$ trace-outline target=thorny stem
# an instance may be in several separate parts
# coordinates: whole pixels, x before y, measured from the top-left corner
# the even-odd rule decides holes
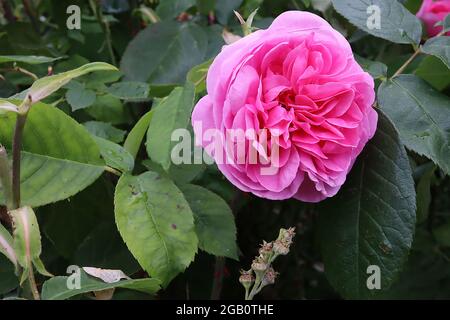
[[[213,284],[211,295],[211,300],[219,300],[220,298],[223,282],[225,263],[225,257],[221,257],[217,256],[216,259]]]
[[[13,140],[12,153],[13,151],[12,179],[12,207],[9,209],[16,209],[20,208],[20,176],[21,156],[21,152],[23,132],[28,114],[32,104],[31,96],[27,96],[20,106],[18,107],[19,111],[17,117]],[[40,297],[35,280],[33,267],[31,261],[29,261],[28,274],[28,279],[33,297],[36,300],[40,300]]]
[[[0,144],[0,181],[3,187],[3,191],[6,199],[6,202],[7,208],[11,208],[13,204],[12,189],[12,177],[6,149]]]
[[[16,209],[20,207],[20,172],[21,152],[23,132],[27,118],[28,112],[31,106],[31,98],[27,97],[24,101],[19,107],[19,112],[17,116],[16,124],[13,138],[12,155],[13,159],[12,166],[12,193],[13,201],[11,209]]]

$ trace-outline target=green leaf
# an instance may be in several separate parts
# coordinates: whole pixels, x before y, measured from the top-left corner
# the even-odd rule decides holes
[[[131,172],[134,167],[134,159],[132,155],[121,146],[108,140],[98,137],[93,137],[100,149],[100,152],[107,165],[111,167],[119,170],[123,172]]]
[[[192,182],[196,178],[203,172],[204,172],[207,166],[206,164],[188,164],[172,165],[167,173],[160,165],[148,159],[141,162],[149,171],[153,171],[168,177],[172,180],[178,185],[186,184]]]
[[[333,5],[337,12],[349,20],[352,24],[366,32],[375,36],[397,43],[401,43],[405,44],[410,43],[419,44],[422,33],[422,26],[417,17],[412,14],[406,9],[397,0],[332,0]],[[371,17],[378,12],[375,11],[368,13],[369,6],[377,6],[380,10],[379,28],[373,27],[370,23],[372,22]]]
[[[209,60],[201,64],[196,66],[189,71],[187,75],[187,81],[192,82],[195,87],[196,94],[202,92],[206,90],[206,79],[209,68],[212,63],[212,59]]]
[[[148,129],[153,115],[153,111],[149,111],[143,116],[141,118],[136,124],[130,132],[127,137],[124,143],[124,147],[135,159],[139,150],[145,135]]]
[[[0,256],[0,295],[7,293],[15,289],[19,286],[19,280],[15,272],[15,268],[13,264],[5,257],[1,255]]]
[[[443,29],[445,30],[449,30],[450,28],[450,14],[447,14],[443,22]]]
[[[419,10],[422,4],[422,1],[424,0],[400,0],[400,2],[404,5],[406,9],[408,9],[411,13],[416,14]]]
[[[216,0],[196,0],[196,4],[197,10],[201,13],[205,15],[209,14],[212,11],[214,11],[216,3]]]
[[[72,81],[69,89],[66,93],[66,100],[70,105],[73,111],[86,108],[90,106],[95,102],[96,98],[96,93],[92,90],[84,88],[84,85],[78,82]]]
[[[441,36],[439,37],[434,37],[426,41],[422,48],[422,52],[428,54],[433,55],[437,57],[450,69],[450,36]]]
[[[422,61],[414,73],[426,81],[439,91],[442,91],[450,85],[450,71],[441,60],[433,56],[426,56]]]
[[[387,66],[384,64],[380,62],[376,61],[372,61],[355,55],[356,60],[366,72],[367,72],[375,79],[379,79],[386,78],[387,76]]]
[[[321,249],[327,278],[336,290],[345,298],[369,298],[388,289],[397,277],[407,257],[412,243],[415,226],[416,201],[411,169],[406,152],[393,125],[384,115],[380,113],[377,132],[358,159],[345,184],[336,196],[324,202],[320,208],[319,219]],[[367,283],[369,275],[366,268],[371,265],[379,266],[381,274],[381,290],[368,290]]]
[[[174,21],[164,21],[149,26],[138,34],[129,44],[123,56],[121,63],[121,70],[124,72],[126,81],[137,81],[148,82],[152,84],[178,84],[183,83],[187,72],[194,66],[199,64],[205,60],[207,45],[207,38],[204,32],[199,26],[189,23],[178,23]]]
[[[0,63],[15,62],[21,62],[29,64],[38,64],[51,63],[58,60],[62,59],[62,57],[52,58],[53,57],[37,56],[29,55],[31,56],[17,55],[1,55],[0,58]]]
[[[199,241],[199,248],[213,255],[227,257],[238,260],[238,250],[236,242],[236,228],[232,211],[224,200],[214,193],[202,187],[194,185],[183,185],[180,187],[194,214],[195,224],[195,228]]]
[[[148,99],[149,93],[149,85],[144,82],[118,82],[110,86],[107,90],[110,94],[118,98],[125,100],[143,100]]]
[[[9,212],[11,216],[14,226],[14,250],[17,256],[17,260],[21,267],[24,269],[22,274],[26,277],[29,270],[32,269],[32,265],[36,266],[37,271],[46,276],[52,276],[45,269],[40,259],[41,251],[41,236],[38,223],[34,212],[31,207],[23,207]],[[22,277],[21,283],[27,278]]]
[[[229,0],[225,1],[220,0],[216,1],[216,14],[218,22],[223,25],[227,25],[230,20],[234,15],[233,10],[238,10],[238,9],[241,5],[243,1],[244,0]]]
[[[443,20],[436,23],[435,26],[442,26],[443,28],[444,29],[440,32],[446,32],[450,31],[450,14],[447,14],[445,18]]]
[[[46,281],[43,286],[42,291],[42,300],[64,300],[81,294],[115,288],[123,288],[133,290],[135,290],[149,294],[155,294],[160,288],[159,281],[155,279],[141,279],[123,280],[112,283],[106,283],[98,279],[88,275],[81,269],[79,269],[80,281],[80,289],[70,289],[67,284],[71,281],[70,277],[64,276],[58,276]],[[73,274],[72,277],[77,275]]]
[[[34,82],[28,92],[28,96],[30,96],[33,103],[37,102],[41,100],[55,92],[60,88],[69,82],[73,79],[94,71],[111,70],[118,70],[113,66],[103,62],[93,62],[95,63],[90,63],[76,69],[55,75],[42,78]]]
[[[150,93],[149,93],[152,98],[163,98],[169,95],[178,85],[176,84],[164,84],[166,85],[151,84],[150,87]]]
[[[428,170],[426,170],[419,180],[417,184],[416,190],[417,198],[417,223],[419,224],[423,222],[427,219],[429,211],[429,207],[431,203],[431,185],[434,174],[436,168],[434,164],[429,166]]]
[[[183,271],[193,260],[197,251],[198,240],[195,232],[193,215],[180,190],[168,179],[160,176],[153,172],[147,172],[136,177],[125,175],[121,177],[116,188],[115,201],[115,209],[116,223],[123,239],[134,256],[140,264],[152,277],[160,279],[165,287],[179,273]]]
[[[414,243],[406,265],[399,278],[388,292],[381,296],[381,299],[396,299],[405,300],[426,299],[447,299],[450,288],[450,282],[448,281],[450,276],[450,271],[448,267],[448,259],[436,245],[436,242],[430,233],[418,227],[414,239]]]
[[[207,166],[205,163],[197,164],[192,163],[190,164],[186,164],[174,165],[170,166],[168,174],[171,178],[173,180],[178,184],[182,184],[189,183],[199,176],[205,170]]]
[[[87,88],[94,89],[101,87],[105,84],[110,83],[117,82],[124,75],[118,70],[109,70],[105,71],[99,71],[85,75],[82,78],[83,82],[85,82]]]
[[[393,122],[399,131],[402,141],[408,149],[412,150],[431,159],[438,165],[448,174],[450,173],[450,102],[449,98],[432,89],[427,83],[416,76],[412,75],[402,75],[381,84],[378,91],[378,102],[382,109],[389,117]]]
[[[173,146],[177,144],[177,141],[172,141],[172,135],[175,129],[185,129],[188,127],[193,107],[194,106],[195,92],[193,85],[188,82],[185,87],[181,87],[174,89],[170,95],[166,99],[162,100],[154,110],[152,120],[147,135],[147,152],[152,160],[160,165],[167,171],[172,164],[171,157]]]
[[[21,167],[21,192],[22,204],[34,207],[40,206],[68,198],[92,184],[102,173],[104,169],[104,163],[101,159],[98,146],[83,126],[79,124],[60,110],[40,102],[31,108],[24,131]],[[12,140],[16,118],[16,114],[8,113],[0,116],[0,140],[7,150],[11,150]],[[0,189],[0,203],[6,203]]]
[[[108,221],[104,221],[97,224],[87,235],[79,245],[71,261],[76,265],[93,265],[100,268],[120,269],[127,274],[134,274],[142,270],[138,263],[134,258],[126,246],[118,231],[114,220],[110,221],[108,216]],[[113,212],[113,208],[108,214]]]
[[[54,249],[58,255],[72,262],[73,256],[79,246],[88,236],[91,231],[103,221],[113,221],[113,196],[114,190],[106,176],[97,180],[95,183],[73,197],[69,200],[62,201],[39,208],[38,212],[40,219],[40,224],[42,232],[45,236],[53,245]],[[66,225],[71,227],[69,228],[61,227]],[[85,265],[83,264],[74,263],[78,265]]]
[[[113,125],[123,124],[129,122],[129,117],[121,101],[117,98],[109,94],[98,96],[94,104],[85,110],[88,114],[98,121],[107,122]]]
[[[116,143],[121,143],[124,139],[126,131],[114,127],[110,124],[105,122],[93,121],[89,121],[82,124],[91,134],[101,138],[109,140]]]
[[[172,163],[170,166],[168,171],[165,171],[161,165],[149,159],[143,161],[142,164],[147,167],[148,170],[157,172],[163,175],[169,176],[177,185],[189,183],[199,176],[207,168],[207,164],[203,160],[203,149],[199,146],[195,146],[195,138],[192,127],[189,125],[186,131],[183,132],[181,136],[174,137],[178,144],[172,148],[172,153],[181,159],[183,163]]]
[[[16,254],[14,250],[14,246],[13,239],[10,233],[6,230],[4,226],[0,223],[0,253],[2,254],[10,260],[13,264],[13,265],[17,267],[17,258]]]
[[[196,0],[165,0],[160,2],[156,9],[156,12],[159,17],[163,19],[169,19],[177,17],[179,14],[194,6],[196,4]]]

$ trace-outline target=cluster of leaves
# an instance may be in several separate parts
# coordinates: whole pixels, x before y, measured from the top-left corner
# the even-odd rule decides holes
[[[243,293],[238,281],[240,266],[249,264],[261,239],[274,238],[281,227],[296,225],[297,234],[289,256],[276,266],[280,274],[275,286],[262,292],[268,298],[325,298],[339,296],[346,298],[407,297],[443,298],[450,287],[449,261],[450,231],[449,172],[450,166],[449,37],[442,35],[422,42],[422,25],[414,15],[421,1],[369,0],[154,0],[140,1],[110,0],[81,2],[81,30],[70,30],[66,27],[68,0],[44,1],[0,1],[4,12],[0,33],[0,141],[11,158],[17,113],[29,101],[32,105],[27,115],[21,154],[21,208],[16,212],[0,206],[0,251],[0,295],[7,297],[31,297],[33,289],[23,284],[34,281],[33,267],[43,275],[37,275],[37,285],[44,299],[63,299],[86,296],[89,292],[117,288],[112,298],[150,298],[161,286],[166,289],[159,296],[173,298],[208,298],[214,276],[214,256],[231,258],[219,272],[234,279],[224,283],[222,297],[243,298]],[[223,31],[243,35],[233,9],[247,19],[257,7],[252,26],[263,29],[281,12],[292,9],[309,10],[324,17],[349,39],[360,63],[377,81],[377,109],[380,118],[377,132],[357,161],[344,186],[337,196],[314,207],[293,200],[280,202],[263,200],[240,192],[227,182],[214,165],[175,165],[171,160],[173,130],[181,128],[190,130],[190,117],[194,104],[205,92],[205,77],[210,62],[224,44]],[[81,270],[81,289],[67,289],[67,267],[71,265],[121,270],[132,278],[108,284]],[[366,27],[368,3],[381,6],[381,28],[371,30]],[[371,264],[381,268],[381,290],[367,290],[367,270]],[[0,203],[7,206],[9,193],[1,186]],[[24,221],[34,228],[19,227]],[[46,280],[50,273],[59,276]]]

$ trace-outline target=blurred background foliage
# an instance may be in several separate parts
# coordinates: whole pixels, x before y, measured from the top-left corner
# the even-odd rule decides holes
[[[237,9],[245,18],[258,7],[254,27],[266,28],[278,14],[288,10],[307,10],[321,15],[348,38],[356,55],[385,63],[389,71],[396,70],[410,55],[410,49],[369,35],[357,29],[336,13],[328,0],[107,0],[100,1],[51,0],[0,0],[3,14],[0,18],[0,55],[36,55],[63,58],[47,64],[4,63],[0,65],[0,97],[9,97],[20,92],[32,83],[33,77],[15,70],[22,66],[39,77],[75,68],[91,61],[105,61],[121,68],[116,74],[97,73],[82,77],[48,100],[86,126],[91,133],[118,143],[123,142],[125,136],[158,98],[166,95],[175,86],[183,83],[190,68],[216,56],[224,44],[222,36],[224,30],[237,34],[243,34],[233,11]],[[315,206],[293,200],[280,202],[263,200],[238,191],[212,166],[192,173],[196,182],[223,197],[233,210],[237,224],[240,262],[228,260],[224,273],[223,299],[242,299],[244,291],[238,282],[239,269],[249,265],[263,239],[275,239],[280,227],[296,226],[297,233],[291,253],[276,262],[275,266],[280,275],[276,285],[265,289],[259,297],[281,299],[323,299],[339,297],[326,280],[318,246],[317,210]],[[67,265],[76,264],[124,270],[128,274],[137,276],[145,274],[125,246],[115,226],[113,211],[113,194],[116,177],[104,176],[94,184],[71,199],[39,208],[37,212],[43,238],[43,260],[49,271],[55,274],[65,274]],[[414,244],[404,271],[384,298],[450,298],[450,180],[425,159],[413,154],[410,159],[414,170],[419,210]],[[209,299],[214,271],[214,257],[201,251],[194,263],[159,294],[158,298]],[[450,78],[448,69],[436,57],[424,56],[416,60],[406,71],[418,75],[440,91],[449,95]],[[12,268],[4,257],[0,256],[0,297],[18,286]],[[131,99],[123,98],[129,91],[119,91],[111,85],[121,79],[150,83],[138,99],[135,87]],[[81,8],[81,30],[70,30],[66,27],[67,7],[74,4]],[[115,299],[147,299],[151,297],[124,290],[115,295]],[[405,0],[404,4],[413,13],[419,9],[421,0]],[[144,172],[144,164],[136,161],[137,171]],[[140,150],[138,159],[145,159],[145,150]],[[173,175],[187,174],[182,169]]]

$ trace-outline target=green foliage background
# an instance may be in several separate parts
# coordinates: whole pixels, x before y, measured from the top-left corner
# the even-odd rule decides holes
[[[378,31],[366,30],[366,0],[167,0],[37,1],[2,0],[0,23],[0,98],[16,104],[39,89],[35,76],[46,86],[52,81],[45,76],[76,69],[91,62],[106,62],[118,68],[90,65],[96,72],[66,73],[62,89],[49,90],[42,101],[32,106],[25,129],[22,151],[22,204],[35,208],[38,224],[34,265],[39,272],[37,283],[44,299],[86,299],[90,292],[115,287],[114,299],[209,299],[215,277],[215,256],[227,257],[221,298],[242,299],[244,292],[238,281],[240,269],[249,266],[262,240],[275,239],[281,227],[295,226],[297,233],[290,254],[277,260],[275,267],[280,274],[275,285],[264,289],[259,297],[265,299],[394,298],[450,298],[450,104],[449,37],[443,36],[430,40],[423,34],[420,22],[413,16],[422,1],[371,0],[367,2],[389,9],[390,17],[382,16],[382,21],[392,21]],[[288,10],[307,10],[322,16],[348,39],[361,66],[375,78],[378,92],[376,108],[380,115],[377,134],[365,149],[338,195],[317,205],[306,204],[295,200],[269,201],[240,192],[224,178],[214,165],[174,165],[170,160],[170,134],[177,128],[190,128],[190,114],[195,103],[205,92],[205,74],[211,61],[225,44],[221,34],[224,30],[242,36],[242,29],[232,10],[237,10],[245,19],[258,7],[253,27],[265,29],[278,14]],[[68,265],[121,270],[132,279],[109,285],[82,273],[85,288],[69,292],[65,286]],[[7,258],[0,254],[0,298],[31,297],[28,287],[20,289],[17,271]],[[0,142],[10,152],[16,115],[0,109]],[[380,265],[382,273],[382,291],[366,290],[367,265]],[[67,7],[75,4],[81,8],[81,30],[68,30],[67,25]],[[5,206],[0,206],[0,235],[12,241],[7,234],[11,224]],[[400,75],[394,74],[419,47],[421,52]],[[19,244],[13,243],[20,258],[24,257]],[[6,197],[0,189],[0,203],[6,205]],[[46,270],[57,276],[49,280]],[[39,268],[40,259],[46,268]],[[449,27],[448,17],[443,27]]]

